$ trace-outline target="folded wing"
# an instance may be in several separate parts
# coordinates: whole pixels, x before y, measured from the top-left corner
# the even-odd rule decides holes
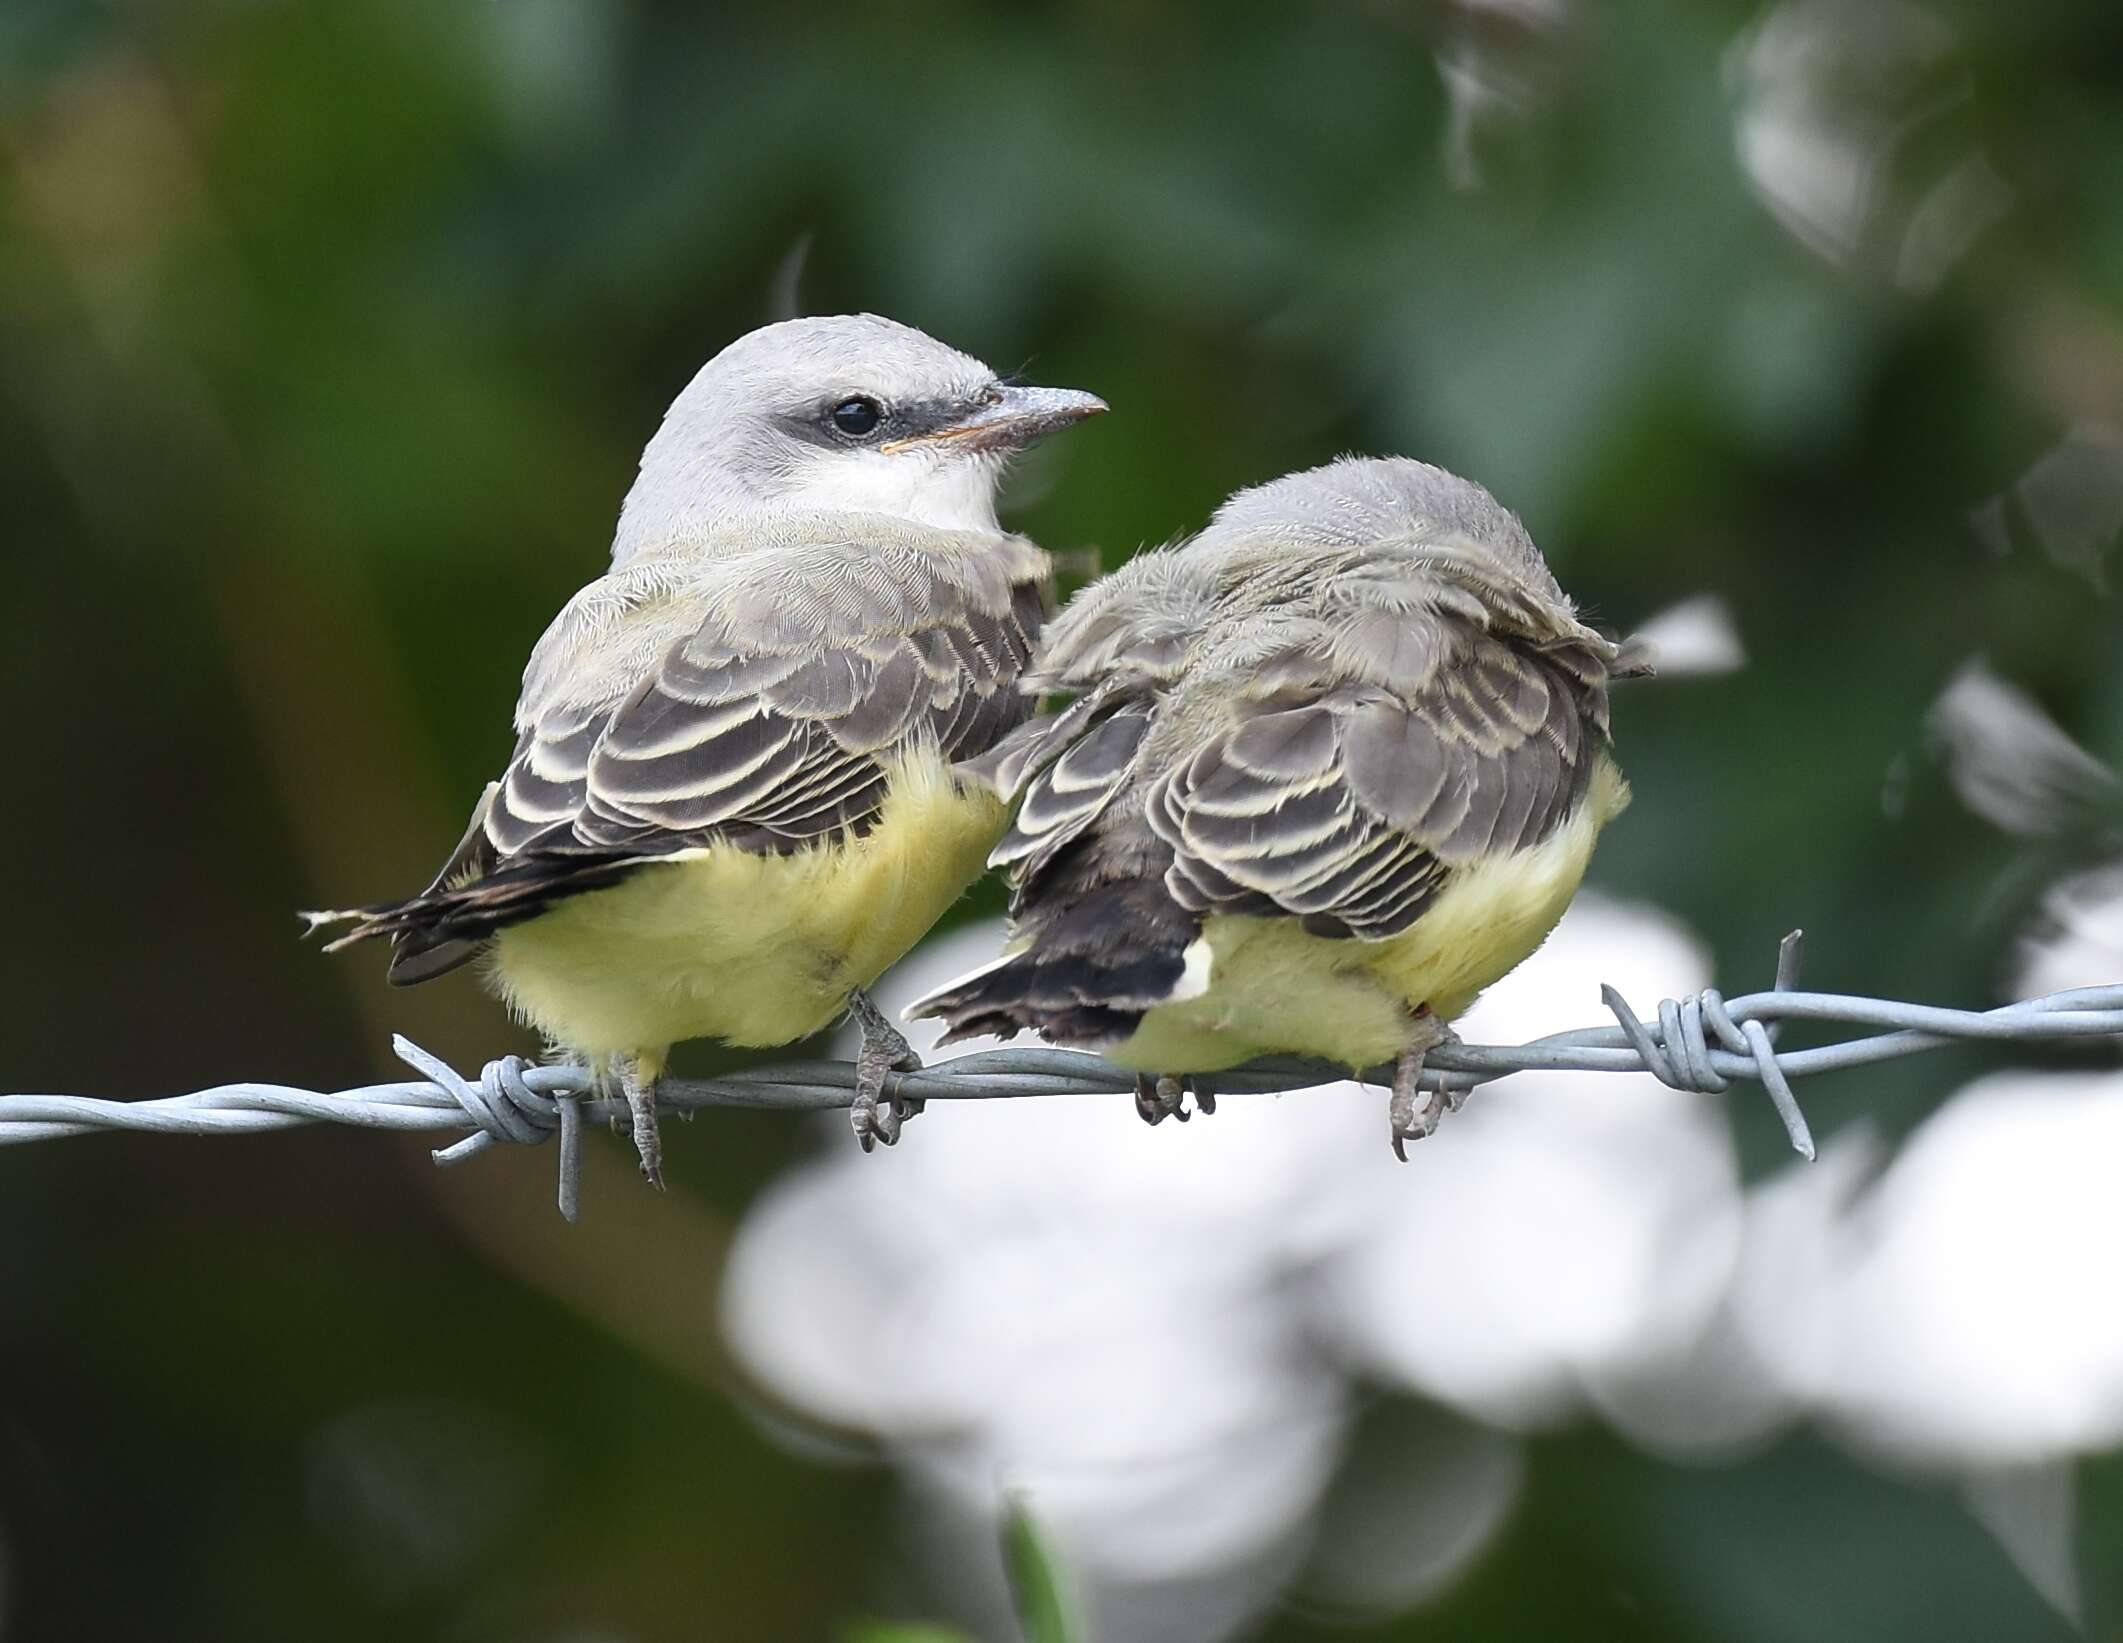
[[[490,933],[652,862],[719,842],[762,854],[785,854],[873,822],[901,752],[926,743],[953,761],[982,754],[1027,717],[1031,703],[1017,688],[1044,612],[1045,555],[1015,538],[950,555],[850,543],[727,563],[675,590],[650,585],[632,607],[597,610],[573,655],[536,659],[519,713],[519,742],[503,775],[486,791],[465,839],[429,889],[408,901],[364,910],[344,941],[390,936],[393,981],[419,981],[464,961]],[[601,655],[625,654],[644,631],[672,628],[681,631],[632,676],[600,665]]]
[[[1131,1032],[1145,1010],[1194,986],[1186,955],[1209,915],[1289,917],[1319,937],[1376,941],[1399,935],[1419,920],[1458,867],[1536,845],[1552,834],[1583,796],[1607,733],[1608,641],[1479,567],[1497,586],[1462,587],[1445,556],[1431,552],[1398,589],[1389,576],[1336,591],[1309,617],[1245,606],[1226,635],[1198,622],[1086,622],[1072,635],[1073,606],[1042,660],[1042,673],[1079,680],[1086,692],[1061,712],[1026,724],[979,766],[1020,809],[991,860],[1013,870],[1013,956],[919,1002],[914,1012],[945,1017],[952,1036],[1036,1028],[1060,1042],[1107,1045]],[[1186,630],[1190,641],[1171,657],[1171,635]],[[1203,571],[1230,578],[1228,561]]]
[[[1539,844],[1567,817],[1588,782],[1596,732],[1586,693],[1553,662],[1480,632],[1455,636],[1463,657],[1404,693],[1367,685],[1327,689],[1309,701],[1257,704],[1156,783],[1145,812],[1151,829],[1173,852],[1164,883],[1179,904],[1195,913],[1281,914],[1297,918],[1315,935],[1378,940],[1398,934],[1420,917],[1454,868]]]

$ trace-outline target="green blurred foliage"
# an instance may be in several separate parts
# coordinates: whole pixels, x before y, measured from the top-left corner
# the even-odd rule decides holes
[[[1024,465],[1010,517],[1045,543],[1124,553],[1194,526],[1227,491],[1350,449],[1417,453],[1479,478],[1521,512],[1584,607],[1619,629],[1701,591],[1730,601],[1751,657],[1742,673],[1631,689],[1616,715],[1639,802],[1602,848],[1599,883],[1666,904],[1704,933],[1731,985],[1758,982],[1787,926],[1808,926],[1817,984],[1970,1003],[1991,997],[2042,883],[2101,844],[2093,824],[2032,850],[1961,809],[1927,752],[1923,716],[1949,676],[1980,652],[2099,755],[2123,759],[2123,622],[2100,580],[2048,550],[2020,513],[2000,554],[1969,523],[2077,423],[2123,423],[2123,13],[2109,0],[1937,0],[1939,112],[1883,158],[1867,230],[1836,259],[1802,246],[1747,180],[1735,131],[1751,6],[1666,0],[1563,10],[1352,0],[1281,6],[916,3],[733,9],[597,0],[17,1],[0,14],[0,417],[11,761],[1,1089],[144,1096],[245,1077],[333,1087],[385,1075],[392,1026],[465,1063],[522,1043],[468,978],[387,997],[366,954],[332,963],[294,944],[293,907],[394,894],[423,879],[500,755],[521,658],[551,612],[599,567],[635,454],[673,392],[725,340],[789,307],[886,311],[1034,379],[1095,388],[1116,411]],[[25,1638],[810,1638],[926,1602],[897,1568],[887,1476],[792,1455],[714,1345],[715,1272],[734,1219],[813,1133],[793,1119],[729,1113],[673,1137],[673,1199],[643,1204],[612,1161],[579,1235],[555,1230],[545,1157],[506,1157],[437,1177],[414,1143],[327,1132],[243,1141],[98,1140],[0,1153],[0,1634]],[[1885,1481],[1805,1439],[1714,1471],[1667,1466],[1586,1432],[1536,1445],[1528,1501],[1471,1578],[1426,1611],[1349,1630],[1284,1615],[1272,1637],[2043,1638],[2060,1624],[1941,1490]],[[1923,289],[1897,271],[1916,201],[1979,152],[2008,202]],[[1912,1124],[1977,1060],[1884,1067],[1820,1090],[1814,1123]],[[1508,95],[1463,109],[1440,65],[1473,61]],[[2089,1524],[2115,1528],[2116,1463],[2088,1467]],[[1779,1145],[1766,1109],[1736,1120],[1757,1165]]]
[[[1014,1496],[1005,1507],[1002,1531],[1002,1553],[1014,1604],[1026,1643],[1081,1643],[1084,1633],[1067,1593],[1067,1575],[1038,1525],[1031,1502]]]

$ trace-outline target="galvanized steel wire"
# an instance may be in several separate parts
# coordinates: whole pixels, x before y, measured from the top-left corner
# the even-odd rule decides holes
[[[1616,1024],[1579,1029],[1508,1047],[1449,1042],[1428,1053],[1422,1084],[1456,1093],[1521,1071],[1648,1072],[1673,1088],[1720,1093],[1738,1079],[1764,1085],[1795,1149],[1810,1160],[1814,1143],[1790,1085],[1798,1078],[1886,1061],[1960,1041],[2030,1045],[2080,1039],[2123,1039],[2123,985],[2069,990],[1981,1012],[1796,989],[1799,935],[1784,942],[1774,988],[1726,1000],[1716,989],[1661,1003],[1650,1019],[1640,1018],[1612,987],[1602,993]],[[587,1068],[500,1058],[469,1079],[401,1036],[393,1048],[422,1077],[330,1093],[248,1081],[160,1099],[126,1101],[43,1094],[0,1095],[0,1144],[28,1143],[114,1130],[193,1136],[255,1133],[326,1122],[387,1131],[468,1131],[432,1155],[440,1165],[454,1165],[500,1143],[533,1144],[560,1138],[560,1210],[571,1221],[579,1215],[583,1122],[626,1117],[625,1101],[600,1094]],[[965,1054],[892,1078],[890,1093],[918,1101],[1129,1093],[1137,1075],[1094,1055],[1056,1049],[1008,1047]],[[721,1106],[805,1112],[850,1106],[856,1072],[849,1062],[818,1060],[733,1072],[705,1080],[665,1079],[655,1092],[661,1112],[685,1114]],[[1290,1091],[1342,1080],[1347,1071],[1314,1061],[1280,1057],[1217,1073],[1211,1081],[1217,1094]],[[1773,1044],[1781,1022],[1832,1023],[1873,1030],[1826,1044],[1780,1051]],[[1368,1081],[1390,1083],[1390,1068],[1367,1073]]]

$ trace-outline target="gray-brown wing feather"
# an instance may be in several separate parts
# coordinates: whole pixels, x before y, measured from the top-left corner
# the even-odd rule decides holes
[[[1367,686],[1337,689],[1295,706],[1266,706],[1210,742],[1159,782],[1147,808],[1148,823],[1175,852],[1166,883],[1181,904],[1196,912],[1273,912],[1298,917],[1315,933],[1382,940],[1412,925],[1455,867],[1538,844],[1563,821],[1585,787],[1603,701],[1545,656],[1486,633],[1455,635],[1453,664],[1430,671],[1420,687],[1403,693]]]
[[[492,932],[657,859],[720,841],[762,854],[786,853],[838,833],[865,829],[882,806],[896,753],[924,741],[954,761],[984,753],[1031,712],[1019,683],[1045,612],[1045,556],[1013,540],[1016,552],[932,567],[909,555],[866,563],[840,555],[827,576],[742,581],[617,701],[526,703],[520,740],[501,778],[489,787],[464,841],[429,890],[405,902],[371,909],[344,941],[388,934],[394,939],[393,979],[417,981],[463,960]]]
[[[1421,641],[1382,627],[1380,642],[1409,661],[1398,690],[1367,684],[1303,690],[1304,657],[1280,654],[1248,665],[1249,682],[1276,688],[1266,700],[1241,701],[1228,723],[1171,768],[1149,772],[1142,764],[1160,703],[1147,691],[1081,700],[1065,713],[1031,723],[1001,750],[999,786],[1023,793],[1016,821],[991,859],[1014,869],[1022,898],[1033,893],[1043,868],[1117,809],[1123,818],[1100,836],[1109,855],[1129,830],[1141,834],[1135,854],[1162,843],[1164,886],[1186,911],[1293,915],[1317,933],[1379,940],[1405,929],[1423,912],[1453,867],[1535,845],[1553,833],[1582,793],[1605,721],[1605,690],[1593,669],[1508,638],[1450,623]],[[1240,685],[1227,681],[1194,686],[1238,695]]]

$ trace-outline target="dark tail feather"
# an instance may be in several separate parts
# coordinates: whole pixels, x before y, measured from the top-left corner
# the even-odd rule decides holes
[[[1183,995],[1188,978],[1187,949],[1200,933],[1197,920],[1174,903],[1160,880],[1138,880],[1098,887],[1064,909],[1037,918],[1026,946],[919,1000],[908,1009],[908,1016],[941,1018],[948,1024],[943,1042],[976,1035],[1008,1036],[1030,1028],[1054,1043],[1083,1048],[1105,1047],[1129,1036],[1149,1008]]]
[[[409,933],[394,941],[392,955],[386,971],[387,981],[394,986],[410,986],[429,980],[458,968],[479,955],[487,945],[482,938],[442,937],[427,933]]]
[[[367,940],[388,939],[393,946],[388,978],[394,985],[412,985],[454,969],[475,957],[498,930],[534,918],[570,895],[609,886],[656,857],[589,858],[541,858],[453,887],[439,885],[403,901],[342,910],[302,913],[310,935],[339,923],[352,926],[325,944],[327,953]]]
[[[477,955],[499,920],[476,924],[462,917],[467,892],[491,871],[495,859],[484,825],[498,790],[498,783],[487,784],[460,841],[440,871],[421,894],[399,901],[341,910],[302,912],[307,937],[339,923],[353,926],[324,945],[327,953],[370,939],[389,939],[392,951],[386,978],[394,985],[412,985],[454,970]]]
[[[654,857],[555,849],[500,862],[483,827],[498,788],[489,783],[458,846],[425,891],[403,900],[341,910],[302,913],[308,935],[341,923],[352,927],[325,944],[327,953],[367,940],[388,939],[393,950],[386,977],[393,985],[410,986],[454,970],[479,955],[498,929],[535,917],[571,894],[606,887]]]
[[[424,927],[415,920],[427,897],[400,903],[345,910],[306,911],[298,915],[306,922],[305,936],[313,935],[335,924],[351,922],[354,927],[324,944],[323,951],[332,952],[371,939],[388,939],[393,949],[386,974],[391,985],[408,986],[440,976],[470,961],[483,949],[486,932],[468,935],[448,928]]]

